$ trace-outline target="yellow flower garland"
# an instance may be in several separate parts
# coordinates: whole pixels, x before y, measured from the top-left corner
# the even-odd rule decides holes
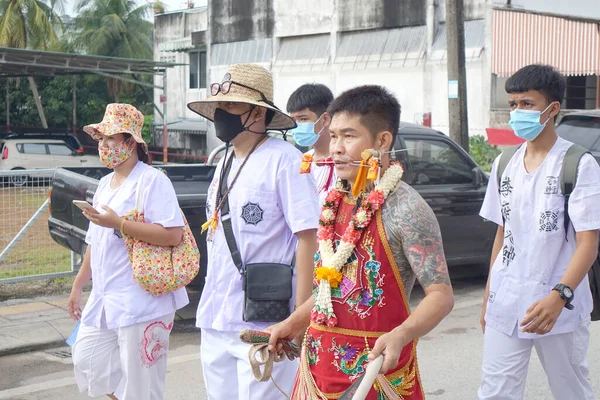
[[[333,268],[323,266],[315,269],[315,276],[318,281],[325,280],[329,281],[331,288],[337,288],[341,282],[343,277],[342,273]]]

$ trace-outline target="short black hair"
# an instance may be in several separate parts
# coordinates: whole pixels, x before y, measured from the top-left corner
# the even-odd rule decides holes
[[[556,102],[562,103],[564,97],[566,85],[566,78],[552,66],[539,64],[532,64],[522,68],[512,75],[505,83],[505,89],[507,93],[522,93],[533,90],[537,91],[543,95],[549,103]]]
[[[297,112],[306,109],[308,109],[313,112],[319,117],[325,112],[334,98],[333,94],[329,88],[322,84],[304,84],[294,91],[288,100],[286,108],[288,113]]]
[[[335,114],[342,113],[359,116],[361,122],[370,132],[374,138],[376,134],[383,131],[389,131],[393,136],[391,147],[392,149],[399,129],[401,111],[401,107],[396,97],[385,88],[377,85],[364,85],[345,91],[332,102],[327,111],[333,119]]]

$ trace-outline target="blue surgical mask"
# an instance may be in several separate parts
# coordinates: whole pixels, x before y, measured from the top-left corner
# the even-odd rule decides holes
[[[323,126],[319,132],[315,132],[315,126],[322,117],[323,113],[317,120],[316,122],[298,122],[297,127],[291,130],[291,133],[293,137],[295,142],[299,145],[305,147],[309,147],[314,145],[319,138],[320,134],[324,127]]]
[[[291,133],[293,137],[295,142],[299,145],[305,147],[313,146],[318,139],[319,135],[315,133],[315,122],[298,122],[297,127],[291,130]]]
[[[511,112],[509,124],[513,130],[516,136],[527,141],[531,141],[538,137],[550,119],[550,116],[542,125],[540,122],[541,115],[548,110],[553,103],[551,103],[544,111],[530,110],[526,110],[516,109]]]

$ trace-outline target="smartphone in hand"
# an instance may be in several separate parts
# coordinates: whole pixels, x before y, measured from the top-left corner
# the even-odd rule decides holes
[[[97,212],[92,205],[85,201],[77,200],[72,200],[73,204],[82,210],[92,211],[93,212]]]

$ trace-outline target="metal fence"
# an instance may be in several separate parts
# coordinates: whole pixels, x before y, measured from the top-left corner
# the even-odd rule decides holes
[[[49,233],[48,227],[50,183],[54,169],[45,170],[24,170],[0,171],[0,208],[2,215],[0,234],[0,284],[28,280],[52,278],[72,275],[77,272],[80,261],[80,257],[54,242]]]

